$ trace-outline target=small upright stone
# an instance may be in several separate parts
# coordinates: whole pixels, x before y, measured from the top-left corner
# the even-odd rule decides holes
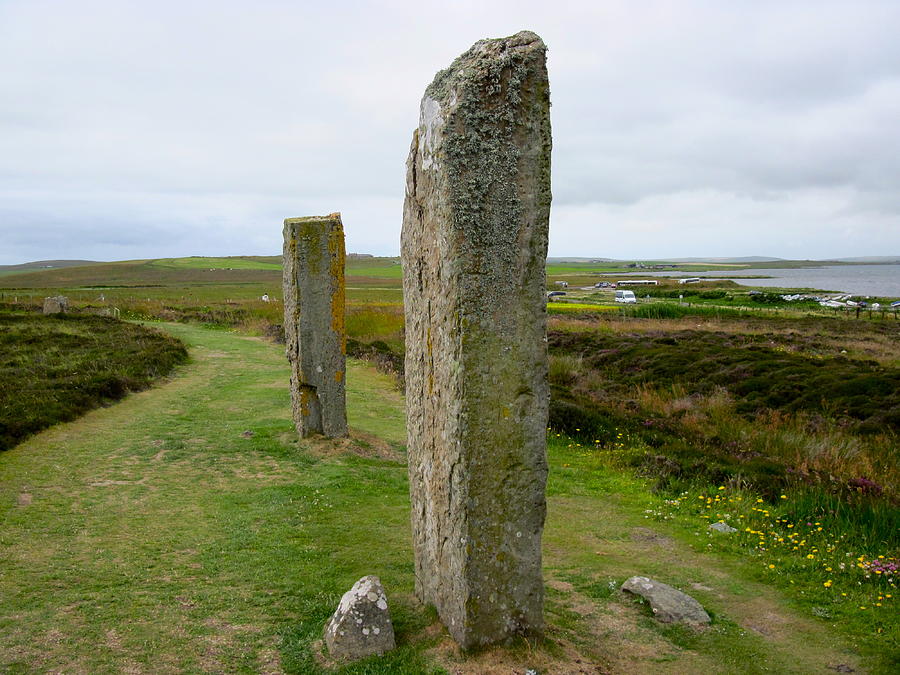
[[[43,304],[43,315],[67,313],[69,307],[68,302],[68,298],[64,296],[53,296],[51,297],[45,297]]]
[[[345,313],[345,253],[344,236],[340,213],[320,217],[291,218],[284,221],[283,282],[286,352],[291,365],[291,391],[293,420],[301,438],[318,432],[330,438],[348,435],[345,395],[346,349]]]
[[[395,648],[395,639],[385,592],[378,577],[369,575],[357,581],[349,591],[344,594],[337,609],[327,624],[324,635],[329,651],[333,658],[347,660],[354,660],[377,654],[382,654]]]
[[[542,632],[543,585],[541,563],[541,539],[546,510],[546,431],[548,412],[545,276],[550,200],[550,162],[551,142],[546,47],[536,34],[525,31],[507,38],[481,40],[437,76],[425,92],[408,159],[401,247],[405,307],[408,452],[417,597],[433,605],[453,638],[466,649]]]

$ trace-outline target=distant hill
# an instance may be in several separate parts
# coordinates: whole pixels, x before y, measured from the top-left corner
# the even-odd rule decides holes
[[[87,265],[98,264],[98,261],[82,260],[47,260],[43,261],[37,261],[13,265],[0,265],[0,273],[7,272],[31,271],[72,267]]]
[[[52,267],[50,261],[30,263],[31,267],[17,266],[7,272],[0,269],[0,289],[61,289],[146,288],[185,285],[262,284],[272,288],[280,287],[282,280],[281,255],[273,256],[190,257],[91,263],[86,261],[76,265]],[[388,280],[398,283],[402,273],[398,258],[385,258],[355,254],[347,257],[347,276],[352,277],[357,285],[368,283],[360,280],[367,279],[383,285]]]
[[[875,263],[900,263],[900,256],[865,256],[861,257],[855,257],[841,258],[833,259],[837,262]]]
[[[744,257],[696,257],[676,258],[656,257],[638,258],[634,257],[621,259],[590,257],[548,257],[547,262],[552,264],[569,263],[591,263],[604,262],[608,263],[637,261],[648,262],[691,263],[701,262],[712,263],[744,263],[777,262],[787,260],[782,258],[759,256],[746,256]]]
[[[645,263],[649,262],[684,263],[737,264],[770,263],[802,263],[807,264],[837,262],[844,263],[900,263],[900,255],[892,256],[866,256],[800,260],[766,256],[720,257],[682,257],[678,258],[656,257],[648,257],[642,258],[636,257],[619,259],[588,257],[548,257],[547,262],[551,264],[576,263],[610,263],[640,261]]]
[[[742,257],[694,257],[666,259],[666,261],[675,262],[698,262],[721,263],[749,263],[772,262],[777,262],[786,261],[786,259],[774,257],[760,256],[746,256]]]

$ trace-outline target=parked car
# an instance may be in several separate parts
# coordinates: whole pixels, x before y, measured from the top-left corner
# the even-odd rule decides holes
[[[619,303],[632,304],[636,304],[637,301],[634,292],[630,290],[616,290],[615,295],[615,301]]]

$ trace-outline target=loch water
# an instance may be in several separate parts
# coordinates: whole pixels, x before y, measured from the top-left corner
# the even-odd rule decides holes
[[[900,264],[862,264],[858,265],[831,265],[820,267],[781,269],[759,268],[746,268],[732,272],[723,270],[700,272],[681,271],[647,272],[629,273],[629,276],[661,276],[682,278],[689,276],[716,279],[728,278],[743,286],[789,288],[807,288],[851,294],[855,295],[896,299],[900,298]],[[764,276],[769,278],[741,278],[749,276]]]

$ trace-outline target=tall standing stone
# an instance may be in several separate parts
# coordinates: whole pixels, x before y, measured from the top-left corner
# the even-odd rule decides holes
[[[546,427],[548,417],[545,276],[550,200],[550,106],[544,42],[532,32],[522,32],[507,38],[480,41],[436,77],[424,95],[408,161],[401,249],[402,253],[406,323],[406,373],[409,467],[417,593],[422,601],[434,604],[452,636],[465,648],[498,642],[517,634],[540,634],[542,626],[541,536],[545,517]]]
[[[301,438],[317,432],[329,437],[347,436],[345,393],[346,350],[345,311],[345,251],[343,227],[339,212],[321,217],[290,218],[284,221],[283,279],[284,311],[284,324],[288,358],[291,364],[291,391],[293,418]]]

